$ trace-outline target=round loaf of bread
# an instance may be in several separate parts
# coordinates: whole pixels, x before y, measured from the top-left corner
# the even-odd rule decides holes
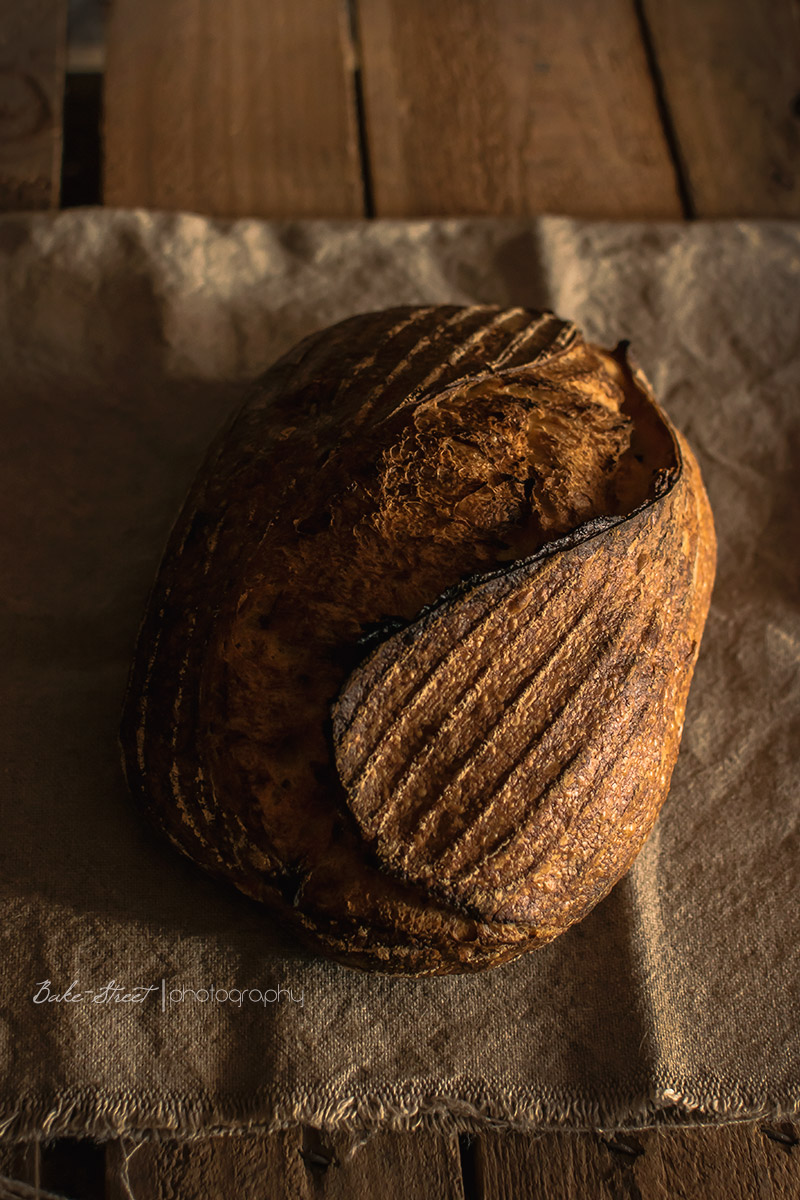
[[[714,574],[714,525],[696,461],[621,346],[610,352],[586,343],[574,325],[551,314],[515,308],[437,306],[393,309],[351,318],[305,339],[266,373],[212,447],[175,525],[150,598],[131,672],[122,729],[125,770],[133,794],[174,845],[205,869],[269,906],[310,944],[352,966],[416,975],[481,970],[548,942],[584,916],[632,865],[667,795]]]

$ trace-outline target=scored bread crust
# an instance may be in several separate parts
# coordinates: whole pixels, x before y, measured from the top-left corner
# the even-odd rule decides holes
[[[311,944],[351,965],[416,975],[483,969],[550,940],[588,912],[633,862],[666,797],[714,573],[714,528],[697,464],[621,348],[611,353],[586,344],[573,324],[548,313],[483,306],[396,309],[355,317],[305,339],[266,373],[208,453],[170,538],[141,630],[129,683],[121,734],[128,783],[152,821],[197,864],[273,908]]]

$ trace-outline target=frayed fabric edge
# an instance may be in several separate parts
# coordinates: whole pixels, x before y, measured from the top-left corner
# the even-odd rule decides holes
[[[573,1096],[464,1096],[376,1093],[362,1096],[300,1095],[290,1099],[260,1095],[213,1102],[209,1098],[152,1095],[124,1092],[111,1097],[92,1093],[67,1093],[51,1099],[28,1097],[0,1117],[0,1141],[13,1142],[85,1136],[96,1140],[179,1141],[231,1134],[271,1133],[303,1125],[349,1136],[355,1148],[375,1132],[425,1131],[446,1134],[499,1132],[598,1131],[719,1124],[766,1119],[780,1120],[800,1114],[800,1088],[788,1087],[783,1093],[749,1092],[710,1080],[702,1091],[681,1087],[655,1087],[639,1093],[618,1094],[603,1101]]]

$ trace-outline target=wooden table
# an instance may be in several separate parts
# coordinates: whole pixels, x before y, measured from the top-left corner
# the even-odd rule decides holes
[[[67,0],[9,0],[0,10],[0,211],[93,203],[264,217],[566,214],[607,218],[800,217],[800,9],[789,0],[494,0],[111,0],[104,29],[98,0],[73,0],[68,39]],[[22,1181],[20,1195],[123,1198],[283,1197],[517,1198],[623,1200],[800,1197],[800,1146],[796,1125],[775,1120],[724,1127],[638,1133],[447,1136],[379,1133],[350,1155],[346,1139],[309,1130],[137,1147],[76,1142],[0,1147],[0,1172]]]

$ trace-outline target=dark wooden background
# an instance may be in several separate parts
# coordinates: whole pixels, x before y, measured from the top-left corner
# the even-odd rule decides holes
[[[795,0],[395,0],[73,0],[68,42],[68,0],[8,0],[0,9],[0,209],[59,206],[62,118],[67,115],[66,199],[236,216],[391,216],[558,213],[607,218],[797,217],[800,213],[800,8]],[[100,150],[100,96],[103,100],[103,185],[75,196],[75,149]]]
[[[98,203],[259,217],[565,214],[607,218],[800,217],[800,0],[324,0],[5,0],[0,6],[0,212]],[[535,1197],[545,1200],[774,1200],[800,1199],[800,1146],[795,1123],[774,1119],[719,1128],[464,1137],[378,1132],[350,1156],[346,1139],[310,1130],[139,1146],[58,1141],[0,1148],[0,1173],[19,1184],[0,1183],[0,1195],[150,1200],[278,1197],[487,1200]]]

